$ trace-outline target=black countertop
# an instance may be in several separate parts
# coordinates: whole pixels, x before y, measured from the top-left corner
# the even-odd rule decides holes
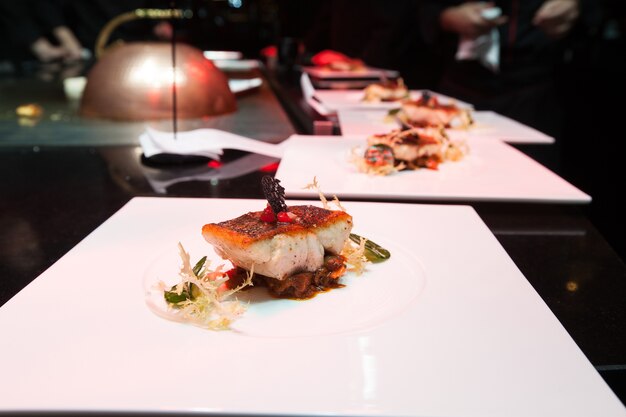
[[[115,126],[115,135],[123,135],[123,140],[106,145],[105,140],[92,144],[87,136],[81,140],[80,131],[107,137],[107,123],[96,122],[91,126],[71,117],[55,125],[52,121],[40,126],[44,133],[36,126],[21,126],[9,110],[17,101],[20,83],[28,83],[29,79],[3,79],[0,131],[0,249],[0,306],[7,301],[132,198],[138,196],[232,198],[262,198],[258,184],[262,175],[276,171],[276,159],[227,150],[221,168],[212,167],[205,161],[190,161],[165,165],[146,161],[137,142],[138,125]],[[586,216],[585,208],[578,205],[482,203],[467,203],[474,207],[519,268],[592,363],[622,400],[626,400],[626,265]],[[219,127],[262,140],[279,142],[293,133],[312,133],[315,120],[323,119],[304,104],[290,82],[270,76],[262,89],[239,99],[240,108],[248,109],[237,114],[227,123],[220,122]],[[47,87],[57,91],[42,102],[44,108],[51,106],[69,114],[58,81],[47,81]],[[46,135],[69,135],[75,138],[70,146],[59,141],[42,142]]]

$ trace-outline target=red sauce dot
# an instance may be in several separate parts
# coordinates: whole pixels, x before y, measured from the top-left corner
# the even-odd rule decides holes
[[[270,206],[268,205],[263,211],[260,217],[260,220],[265,222],[272,223],[276,221],[276,217]]]
[[[287,212],[282,211],[277,214],[277,220],[280,222],[286,223],[290,223],[293,222],[293,221]]]

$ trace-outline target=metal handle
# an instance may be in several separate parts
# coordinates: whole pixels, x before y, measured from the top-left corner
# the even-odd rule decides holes
[[[112,32],[119,26],[124,23],[135,20],[146,19],[176,19],[191,18],[191,10],[184,11],[180,9],[138,9],[121,14],[109,21],[102,29],[98,36],[94,50],[97,59],[103,54],[107,43]]]

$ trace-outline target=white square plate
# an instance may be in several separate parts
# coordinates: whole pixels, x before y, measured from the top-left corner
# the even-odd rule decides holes
[[[473,126],[466,130],[458,129],[446,129],[451,137],[463,137],[480,140],[500,140],[511,143],[542,144],[549,144],[554,143],[554,138],[526,125],[507,117],[491,111],[471,111],[475,122]],[[346,136],[360,135],[365,136],[380,133],[385,133],[400,126],[392,117],[388,117],[388,110],[377,109],[365,110],[344,108],[337,111],[338,119],[342,134]]]
[[[249,60],[233,59],[226,59],[224,60],[218,60],[214,61],[214,65],[221,70],[225,71],[236,72],[243,72],[248,71],[259,68],[260,65],[258,60],[248,59]]]
[[[208,59],[213,61],[224,60],[238,60],[243,58],[243,54],[238,51],[228,51],[206,50],[208,51],[203,51],[204,57]]]
[[[626,416],[626,411],[471,207],[345,202],[345,207],[354,218],[355,232],[371,238],[392,251],[389,261],[372,266],[364,275],[348,278],[347,286],[304,301],[275,300],[267,297],[253,302],[236,331],[215,332],[164,320],[146,307],[144,281],[173,274],[177,266],[176,243],[183,242],[194,260],[213,251],[200,237],[201,226],[265,207],[263,200],[135,198],[0,309],[0,366],[2,370],[0,414],[19,411],[184,413],[216,415],[379,416]]]
[[[317,90],[313,93],[317,99],[328,108],[333,110],[346,109],[359,109],[363,110],[380,109],[386,109],[388,110],[401,107],[399,102],[366,102],[362,101],[364,94],[363,89],[357,90]],[[453,98],[442,94],[427,90],[432,95],[437,97],[443,103],[454,103],[461,107],[468,108],[474,108],[471,104]],[[415,100],[421,97],[423,90],[410,90],[410,99]]]
[[[314,77],[321,79],[370,79],[393,78],[399,75],[398,71],[371,67],[367,67],[364,69],[356,71],[342,71],[332,70],[322,67],[302,67],[302,71]]]
[[[230,90],[235,94],[240,93],[260,87],[263,84],[262,79],[258,78],[252,78],[248,79],[229,79],[228,82]]]
[[[291,136],[276,174],[290,197],[316,197],[316,191],[302,189],[316,177],[325,193],[350,198],[373,199],[476,201],[585,203],[591,202],[591,197],[521,152],[500,141],[468,140],[470,152],[462,161],[441,163],[437,171],[424,169],[400,172],[386,176],[376,176],[360,173],[350,161],[351,151],[356,148],[359,155],[364,150],[366,141],[364,137],[318,136]]]

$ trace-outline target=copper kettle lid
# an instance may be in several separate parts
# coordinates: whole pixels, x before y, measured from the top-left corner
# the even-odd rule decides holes
[[[228,85],[227,77],[210,61],[206,59],[199,49],[183,44],[176,44],[176,65],[175,72],[172,63],[172,48],[170,44],[155,42],[132,42],[109,49],[89,72],[80,107],[81,116],[122,120],[139,120],[166,119],[172,117],[174,81],[176,85],[176,109],[179,118],[196,118],[233,112],[236,108],[236,100]]]
[[[189,45],[177,43],[175,45],[157,42],[135,42],[104,48],[110,34],[118,24],[137,19],[183,18],[184,14],[180,10],[138,9],[116,17],[103,28],[96,44],[96,53],[99,59],[89,72],[80,107],[80,114],[87,117],[121,120],[142,120],[165,119],[172,117],[174,104],[178,118],[196,118],[233,112],[236,108],[236,99],[229,87],[227,77],[210,61],[205,58],[202,51]],[[173,64],[173,51],[175,51],[175,68]],[[175,101],[173,92],[174,88],[176,93]]]

